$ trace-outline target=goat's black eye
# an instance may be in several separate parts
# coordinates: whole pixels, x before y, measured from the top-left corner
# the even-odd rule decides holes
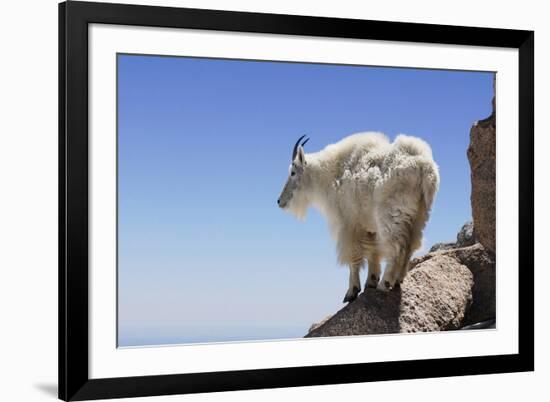
[[[295,173],[293,170],[291,173],[291,176],[294,176],[295,174]]]

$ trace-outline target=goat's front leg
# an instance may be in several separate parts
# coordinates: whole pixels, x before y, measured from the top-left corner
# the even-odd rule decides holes
[[[339,257],[338,259],[340,263],[348,265],[350,270],[349,279],[349,286],[343,301],[344,303],[352,301],[356,299],[361,289],[359,272],[364,262],[362,246],[360,241],[356,237],[355,232],[343,232],[339,234],[338,247]]]
[[[349,266],[350,270],[349,281],[349,286],[343,301],[344,303],[351,302],[356,299],[361,289],[359,272],[362,264],[352,263]]]
[[[389,260],[384,273],[382,280],[377,284],[377,289],[385,291],[389,291],[390,289],[394,288],[400,272],[401,264],[402,259],[400,255],[396,257]]]

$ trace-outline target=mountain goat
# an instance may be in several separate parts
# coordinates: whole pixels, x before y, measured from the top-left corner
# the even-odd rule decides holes
[[[368,278],[364,287],[374,287],[386,291],[399,286],[407,273],[409,261],[413,252],[421,246],[422,232],[428,219],[433,200],[439,185],[438,168],[433,159],[430,146],[421,139],[400,134],[391,144],[386,136],[380,133],[359,133],[347,137],[335,144],[329,145],[317,153],[304,154],[304,146],[308,139],[299,144],[305,136],[300,137],[294,146],[288,179],[277,202],[280,207],[291,212],[299,219],[303,219],[310,205],[316,207],[325,217],[337,245],[339,263],[350,266],[349,286],[343,302],[354,301],[361,289],[359,273],[366,260],[368,264]],[[385,259],[388,265],[380,282],[380,259]]]

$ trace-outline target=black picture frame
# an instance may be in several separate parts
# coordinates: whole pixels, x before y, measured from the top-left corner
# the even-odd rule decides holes
[[[526,371],[534,371],[534,80],[534,32],[528,31],[329,18],[131,5],[71,1],[59,4],[59,396],[64,400],[80,400],[298,386]],[[300,367],[99,379],[89,379],[88,320],[88,94],[88,26],[92,23],[111,24],[313,36],[514,48],[519,50],[519,262],[519,338],[518,353],[505,355]]]

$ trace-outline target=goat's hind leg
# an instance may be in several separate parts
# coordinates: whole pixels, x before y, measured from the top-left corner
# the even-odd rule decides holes
[[[384,275],[377,288],[381,290],[386,291],[399,286],[407,273],[408,263],[411,252],[411,244],[412,226],[414,218],[398,211],[394,211],[386,217],[391,224],[385,226],[389,229],[383,235],[383,247],[385,247],[385,255],[388,255],[388,263]]]
[[[400,269],[402,265],[402,261],[403,259],[401,254],[389,259],[382,279],[377,285],[377,289],[385,291],[388,291],[395,287],[398,279]]]
[[[403,256],[400,263],[396,266],[395,279],[394,287],[399,287],[403,282],[408,272],[409,268],[409,263],[412,255],[415,249],[409,245],[406,252]]]
[[[407,250],[403,258],[401,265],[398,270],[394,287],[400,286],[408,273],[410,260],[414,251],[420,248],[422,244],[422,230],[424,229],[428,216],[423,204],[421,204],[417,212],[415,219],[413,219],[410,229],[410,235],[408,239]]]
[[[396,277],[393,288],[399,288],[403,282],[408,272],[408,267],[410,259],[410,253],[409,256],[407,256],[403,259],[401,264],[399,265],[401,266],[396,269]]]

